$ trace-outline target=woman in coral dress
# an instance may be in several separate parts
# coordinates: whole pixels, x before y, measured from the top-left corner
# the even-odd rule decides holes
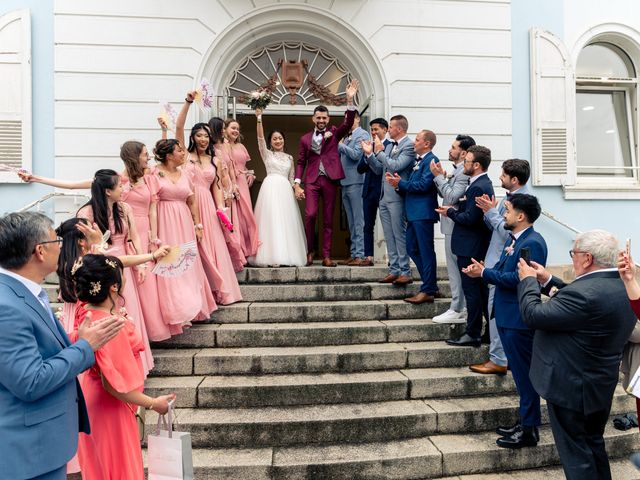
[[[219,160],[213,156],[213,150],[208,125],[204,123],[197,123],[192,129],[189,138],[187,160],[183,169],[189,174],[194,186],[203,229],[203,237],[198,245],[204,268],[211,288],[218,303],[225,305],[231,304],[242,300],[240,289],[228,249],[223,229],[217,214],[225,214],[223,196],[218,172],[219,168]],[[188,92],[182,109],[177,118],[176,125],[176,138],[184,146],[184,125],[189,107],[193,100],[195,92]]]
[[[123,190],[120,177],[117,172],[107,169],[97,171],[91,186],[91,200],[77,212],[77,217],[84,218],[97,224],[101,231],[110,230],[109,246],[106,253],[116,256],[124,256],[130,253],[139,254],[143,253],[133,215],[130,206],[120,201]],[[123,272],[127,281],[122,291],[121,305],[127,308],[136,323],[136,328],[145,346],[145,350],[142,356],[142,361],[145,377],[153,367],[154,363],[150,347],[134,274],[130,267]],[[136,269],[139,284],[146,280],[146,269],[139,266]],[[127,251],[129,241],[131,245]]]
[[[141,359],[145,346],[133,322],[124,308],[118,306],[118,295],[126,282],[122,264],[116,257],[90,254],[84,256],[81,265],[75,269],[73,276],[75,281],[77,296],[81,302],[76,315],[76,334],[71,336],[77,338],[77,328],[90,313],[92,324],[115,315],[124,317],[125,325],[113,339],[95,352],[95,365],[81,377],[81,385],[91,423],[91,434],[80,434],[78,452],[83,480],[144,480],[144,470],[135,411],[139,405],[165,415],[168,409],[168,403],[176,398],[174,394],[153,398],[143,394],[144,374]]]
[[[185,158],[185,151],[175,139],[157,141],[154,151],[155,156],[159,164],[149,175],[148,182],[152,194],[157,202],[157,228],[158,236],[164,243],[174,246],[203,239],[203,228],[193,185],[188,174],[181,169]],[[170,321],[174,329],[189,325],[192,320],[206,320],[217,307],[205,273],[200,254],[193,266],[178,277],[157,277],[160,305],[163,316]]]
[[[238,226],[243,247],[243,252],[246,257],[255,256],[259,245],[258,232],[258,228],[252,206],[251,198],[249,189],[255,178],[252,171],[247,170],[247,162],[251,160],[246,147],[239,141],[240,135],[240,127],[238,122],[234,119],[229,119],[225,121],[225,134],[229,144],[229,154],[234,166],[236,177],[236,182],[238,189],[237,208]]]

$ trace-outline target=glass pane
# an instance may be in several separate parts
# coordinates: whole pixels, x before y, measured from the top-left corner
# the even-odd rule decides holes
[[[585,47],[581,52],[578,58],[576,71],[577,77],[596,77],[635,78],[635,70],[631,61],[627,54],[621,49],[614,45],[606,43],[595,43]]]
[[[626,91],[577,91],[577,156],[578,174],[582,176],[602,176],[633,177],[633,170],[618,168],[632,166],[631,159],[631,141],[628,124],[626,95]]]

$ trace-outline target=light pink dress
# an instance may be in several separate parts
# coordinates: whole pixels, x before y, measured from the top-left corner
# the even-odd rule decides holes
[[[200,166],[196,163],[189,161],[183,169],[189,174],[194,185],[200,213],[201,222],[204,228],[203,239],[198,246],[204,269],[217,302],[224,305],[234,303],[242,300],[240,289],[227,246],[221,224],[217,216],[215,204],[211,192],[211,187],[216,178],[215,166],[211,164],[207,166]]]
[[[234,232],[229,232],[225,228],[224,233],[228,249],[231,257],[235,272],[242,271],[247,263],[247,259],[244,252],[243,241],[241,235],[241,228],[239,225],[240,220],[238,211],[237,200],[233,198],[231,208],[231,220],[234,226]],[[215,156],[218,157],[221,167],[229,169],[229,165],[232,165],[232,161],[229,155],[227,146],[217,144],[215,147]]]
[[[149,264],[145,281],[141,284],[137,284],[138,293],[148,336],[151,341],[161,341],[172,337],[168,321],[164,320],[160,307],[156,277],[151,271],[153,264]],[[149,212],[152,198],[150,189],[145,181],[133,187],[127,177],[120,176],[123,189],[121,200],[130,206],[133,214],[143,253],[151,253],[149,249],[150,229]]]
[[[250,161],[250,157],[244,145],[238,143],[230,146],[230,157],[234,164],[236,175],[236,181],[239,189],[240,197],[237,201],[238,222],[243,248],[243,252],[246,257],[255,256],[259,245],[259,240],[257,223],[254,215],[247,177],[245,173],[247,169],[246,163]]]
[[[154,366],[154,362],[150,347],[143,315],[137,288],[137,279],[132,268],[125,268],[123,274],[125,278],[124,286],[121,290],[120,307],[124,307],[131,313],[137,331],[142,339],[145,349],[141,356],[145,377]],[[122,213],[122,225],[123,231],[120,233],[116,233],[111,211],[109,214],[109,222],[111,235],[110,240],[112,242],[106,252],[109,255],[118,257],[130,254],[127,250],[126,245],[129,239],[129,224],[126,218],[133,217],[131,209],[126,203],[119,202]],[[95,222],[91,206],[87,205],[78,211],[77,217],[88,219],[91,223]]]
[[[218,309],[204,271],[200,255],[198,259],[190,269],[180,276],[176,277],[157,277],[160,306],[164,318],[168,319],[172,327],[172,335],[177,332],[173,329],[181,330],[181,326],[188,326],[192,320],[207,320],[213,311]],[[159,171],[156,167],[148,177],[147,181],[152,194],[157,201],[158,236],[165,244],[178,245],[196,240],[195,231],[191,212],[186,202],[188,198],[194,194],[194,187],[190,180],[188,175],[183,172],[175,183],[166,176],[161,176]]]

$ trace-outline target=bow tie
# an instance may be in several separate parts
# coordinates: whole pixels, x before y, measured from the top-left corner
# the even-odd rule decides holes
[[[510,198],[515,194],[508,192],[506,195],[506,199],[508,200],[512,199]]]
[[[315,135],[324,135],[325,131],[326,130],[318,131],[320,130],[316,130],[315,133]]]
[[[391,141],[390,143],[394,146],[398,146],[398,142],[396,141]]]
[[[421,161],[423,157],[419,155],[416,155],[416,162],[420,162]]]

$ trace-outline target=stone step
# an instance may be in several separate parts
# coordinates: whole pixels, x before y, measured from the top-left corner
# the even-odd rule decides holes
[[[402,299],[418,294],[421,283],[417,281],[409,285],[402,287],[395,286],[391,284],[371,283],[361,283],[351,284],[347,283],[317,284],[313,283],[307,284],[302,283],[292,284],[241,284],[242,299],[247,302],[287,302],[293,299],[306,302],[331,301],[368,300]],[[439,281],[438,286],[442,295],[448,298],[451,294],[450,286],[448,281]]]
[[[243,284],[250,284],[293,283],[300,282],[311,283],[360,282],[376,282],[388,275],[388,267],[382,263],[371,267],[349,267],[340,265],[334,268],[323,267],[316,261],[313,266],[307,267],[256,268],[251,267],[237,273],[238,281]],[[447,276],[446,264],[437,266],[437,278],[446,280]],[[412,266],[412,277],[416,280],[420,279],[416,268]]]
[[[534,475],[551,467],[555,479],[565,478],[558,466],[559,460],[549,427],[542,427],[541,440],[537,447],[514,450],[501,449],[495,445],[496,435],[492,432],[453,436],[431,436],[397,441],[323,446],[318,445],[285,447],[240,449],[236,448],[194,448],[193,455],[195,477],[199,480],[272,480],[326,479],[337,480],[370,479],[393,479],[398,480],[421,479],[473,480],[537,480],[548,477],[528,475],[527,469]],[[640,447],[637,431],[618,432],[609,425],[605,432],[606,447],[612,462],[613,478],[626,480],[640,478],[625,458]],[[514,471],[518,476],[511,477],[501,471]],[[456,437],[452,443],[451,437]]]
[[[162,342],[154,343],[154,347],[166,349],[176,348],[245,347],[274,347],[366,344],[392,342],[421,342],[447,339],[453,334],[459,334],[465,326],[457,325],[452,329],[449,325],[433,323],[430,319],[414,319],[321,322],[301,323],[274,323],[204,324],[196,323],[182,334]]]
[[[466,367],[446,368],[413,368],[368,372],[308,374],[290,374],[251,376],[196,376],[148,377],[145,389],[153,396],[174,392],[178,394],[178,405],[182,407],[203,407],[218,408],[299,405],[342,403],[355,403],[432,398],[471,395],[504,394],[514,391],[515,386],[510,375],[503,376],[474,374]],[[175,388],[184,393],[184,398],[177,392]]]
[[[454,347],[440,341],[428,342],[337,345],[311,347],[222,348],[186,349],[153,349],[155,366],[150,375],[154,376],[197,375],[252,375],[265,374],[350,372],[421,367],[447,367],[462,366],[485,361],[488,355],[487,348]]]
[[[511,425],[518,419],[518,398],[514,396],[496,396],[492,397],[418,400],[347,404],[317,405],[286,407],[266,407],[245,409],[205,408],[176,410],[176,420],[181,430],[191,432],[193,447],[271,447],[293,445],[346,443],[360,443],[399,440],[438,434],[456,434],[474,432],[492,431],[498,425]],[[613,398],[612,415],[629,412],[635,408],[634,400],[620,389]],[[148,421],[148,431],[152,431],[156,419],[154,414]],[[543,407],[543,424],[548,423],[547,410]]]

